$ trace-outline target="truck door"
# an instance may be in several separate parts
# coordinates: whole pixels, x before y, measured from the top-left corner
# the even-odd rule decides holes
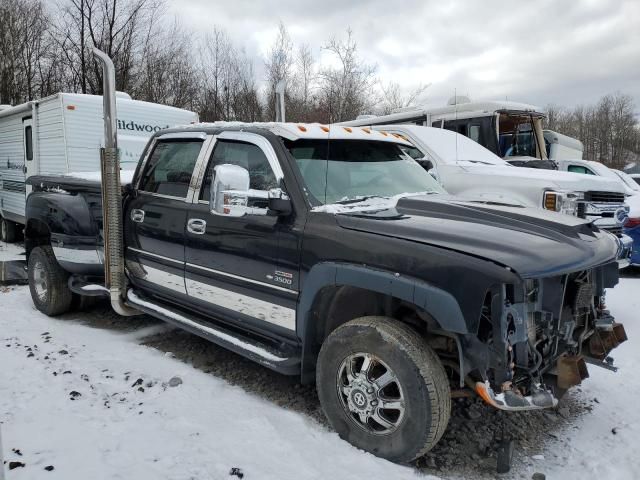
[[[249,171],[250,189],[265,192],[279,185],[283,174],[275,152],[266,138],[256,134],[245,132],[224,132],[217,136],[212,153],[202,173],[201,187],[188,212],[186,224],[185,273],[187,292],[196,307],[214,316],[256,331],[293,337],[295,333],[295,307],[297,299],[298,269],[289,264],[283,265],[280,260],[281,252],[291,237],[290,227],[283,218],[267,215],[266,200],[256,200],[250,203],[253,212],[239,218],[211,213],[209,198],[215,166],[225,164],[239,165]]]
[[[160,295],[173,299],[177,296],[186,296],[184,281],[184,246],[185,222],[192,195],[190,187],[192,176],[199,157],[205,149],[206,135],[198,133],[186,133],[178,135],[170,134],[159,137],[151,146],[142,166],[135,190],[136,195],[127,200],[124,211],[125,225],[126,264],[133,283]]]
[[[23,171],[26,178],[30,176],[38,173],[37,157],[34,150],[34,145],[33,122],[31,117],[23,119],[23,141],[24,163]],[[26,184],[26,194],[30,193],[32,189],[32,186]]]

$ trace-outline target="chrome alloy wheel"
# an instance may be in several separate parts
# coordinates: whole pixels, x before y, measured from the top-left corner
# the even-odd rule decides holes
[[[338,369],[337,380],[337,392],[343,407],[352,421],[361,428],[371,433],[379,435],[388,435],[395,431],[404,419],[405,407],[402,387],[395,373],[383,361],[368,353],[354,353],[345,358]]]
[[[48,291],[47,274],[44,266],[42,262],[37,261],[33,267],[33,276],[34,288],[37,296],[40,301],[45,302],[47,295]]]

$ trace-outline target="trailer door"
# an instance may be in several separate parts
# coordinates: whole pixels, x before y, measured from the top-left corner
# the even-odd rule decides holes
[[[23,170],[26,178],[37,173],[37,164],[34,148],[33,122],[31,117],[23,119],[23,140],[24,164]],[[27,196],[31,191],[32,187],[27,184],[26,189]]]

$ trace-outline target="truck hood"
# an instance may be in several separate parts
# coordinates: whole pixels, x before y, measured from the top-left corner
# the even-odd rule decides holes
[[[536,186],[545,189],[555,189],[561,191],[576,191],[580,192],[593,191],[601,191],[625,193],[621,183],[612,179],[583,174],[553,170],[549,170],[521,167],[481,165],[469,165],[461,166],[445,165],[440,167],[454,174],[456,169],[460,173],[479,175],[495,179],[490,184],[496,181],[509,181],[514,179],[530,187]],[[446,176],[442,175],[443,179],[446,187]]]
[[[344,228],[440,247],[487,260],[509,268],[524,278],[540,277],[581,270],[615,261],[618,251],[618,241],[614,236],[583,220],[565,215],[538,209],[496,204],[464,201],[448,195],[423,195],[399,199],[395,207],[375,210],[355,211],[336,215],[337,223]]]

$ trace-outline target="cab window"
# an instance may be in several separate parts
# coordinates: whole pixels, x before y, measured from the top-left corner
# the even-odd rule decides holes
[[[278,186],[278,182],[265,154],[259,146],[250,143],[228,140],[219,140],[216,144],[212,157],[208,165],[199,199],[202,200],[209,200],[210,196],[210,189],[213,182],[214,168],[219,165],[226,164],[238,165],[244,168],[249,172],[250,184],[250,189],[256,190],[267,191]]]
[[[139,190],[146,192],[180,198],[186,198],[196,162],[202,146],[202,140],[184,140],[161,141],[157,143],[146,166],[141,179]]]
[[[481,143],[481,130],[480,125],[470,125],[469,128],[469,138],[478,143]]]

